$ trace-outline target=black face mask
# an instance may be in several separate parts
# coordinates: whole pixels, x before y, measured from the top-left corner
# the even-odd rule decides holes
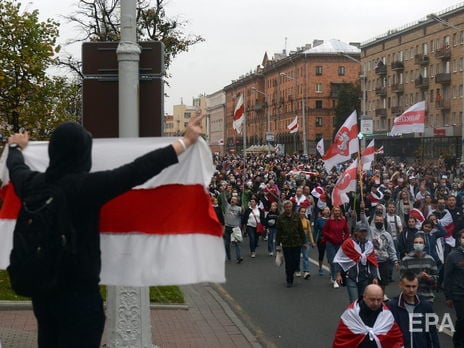
[[[381,222],[375,222],[375,226],[378,230],[382,229],[383,223]]]

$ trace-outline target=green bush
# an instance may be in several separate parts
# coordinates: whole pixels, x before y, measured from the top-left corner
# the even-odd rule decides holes
[[[180,291],[179,287],[175,286],[160,286],[158,287],[150,287],[150,302],[154,303],[163,304],[181,304],[185,303],[182,292]],[[28,298],[16,295],[11,288],[7,273],[6,271],[0,269],[0,300],[5,301],[26,301],[30,299]],[[102,297],[106,299],[106,286],[100,286]]]

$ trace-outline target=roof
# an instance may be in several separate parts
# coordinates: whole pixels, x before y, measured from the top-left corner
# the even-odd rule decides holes
[[[309,49],[302,52],[305,54],[337,54],[341,53],[350,54],[360,54],[361,50],[358,47],[348,44],[337,39],[331,39],[319,45]]]

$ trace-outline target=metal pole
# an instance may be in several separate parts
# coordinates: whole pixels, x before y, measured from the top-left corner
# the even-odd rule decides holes
[[[308,153],[307,143],[306,124],[305,104],[305,100],[303,96],[302,105],[302,114],[303,122],[302,120],[303,126],[303,149],[304,155],[307,155]]]
[[[243,132],[243,150],[244,160],[246,163],[246,148],[247,144],[246,144],[247,122],[246,107],[245,109],[246,105],[245,93],[243,91],[244,95],[243,99],[244,103],[244,109]]]
[[[127,347],[142,348],[153,347],[152,340],[149,300],[149,287],[137,287],[107,286],[107,312],[108,324],[107,345],[112,348]],[[141,50],[136,41],[136,0],[121,0],[121,39],[116,51],[118,60],[119,70],[119,137],[139,137],[139,62]]]

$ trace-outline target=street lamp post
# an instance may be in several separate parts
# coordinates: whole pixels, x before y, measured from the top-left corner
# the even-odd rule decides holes
[[[267,116],[267,129],[265,137],[268,150],[268,154],[270,154],[270,142],[268,139],[268,134],[271,132],[270,127],[270,109],[268,104],[268,100],[267,96],[264,92],[259,90],[254,87],[251,87],[251,89],[255,92],[264,96],[265,107],[267,108],[266,112]]]
[[[305,105],[305,99],[303,96],[302,103],[302,120],[303,126],[302,124],[303,130],[303,150],[304,156],[308,154],[307,142],[306,129],[306,124]],[[296,99],[297,90],[296,85],[297,79],[285,73],[281,72],[280,75],[281,76],[288,78],[290,80],[294,80],[295,82],[295,101]]]
[[[362,95],[361,114],[362,114],[360,118],[361,120],[365,118],[366,116],[366,107],[367,95],[366,80],[367,76],[366,73],[365,68],[361,61],[345,53],[341,52],[339,52],[340,55],[345,57],[352,61],[357,63],[360,64],[361,68],[361,74],[360,78],[362,79]],[[364,135],[361,140],[361,146],[363,150],[365,149],[366,145],[366,140]]]
[[[461,152],[460,165],[464,165],[464,50],[463,52],[463,56],[461,62],[462,62],[461,66],[461,70],[463,86],[463,90],[461,95],[462,101],[461,124]],[[432,13],[432,14],[427,15],[427,19],[431,19],[444,25],[457,31],[457,37],[459,37],[460,32],[463,30],[443,19],[437,15]]]

